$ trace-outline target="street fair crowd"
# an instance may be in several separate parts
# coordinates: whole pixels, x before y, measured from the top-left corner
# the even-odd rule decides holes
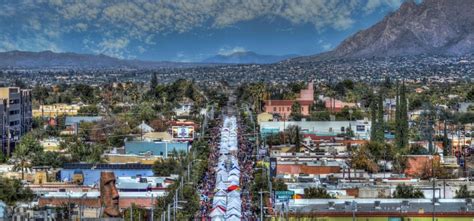
[[[247,161],[247,157],[252,157],[251,146],[243,142],[243,136],[238,134],[239,126],[236,116],[224,116],[221,128],[211,130],[211,135],[218,138],[210,142],[211,152],[209,160],[209,170],[204,174],[203,182],[198,186],[201,194],[200,213],[199,215],[201,220],[210,220],[214,221],[227,220],[227,221],[254,220],[250,210],[251,204],[248,192],[248,183],[250,182],[253,164],[251,160]],[[242,187],[245,189],[247,194],[242,194]]]

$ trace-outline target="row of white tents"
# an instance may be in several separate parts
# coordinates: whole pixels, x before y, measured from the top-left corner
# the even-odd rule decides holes
[[[210,214],[211,220],[216,221],[224,220],[229,221],[240,221],[242,217],[241,205],[242,203],[240,189],[240,170],[238,160],[236,156],[238,149],[237,126],[237,122],[236,117],[225,117],[220,133],[221,140],[220,141],[219,150],[220,154],[217,165],[215,169],[216,173],[216,184],[214,192],[214,196],[212,202],[212,209]]]

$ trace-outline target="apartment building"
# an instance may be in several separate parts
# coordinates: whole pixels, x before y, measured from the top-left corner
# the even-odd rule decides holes
[[[31,90],[21,89],[17,87],[2,87],[0,90],[0,100],[2,100],[2,111],[0,111],[2,116],[2,151],[8,155],[10,155],[14,147],[14,143],[20,139],[20,137],[30,131],[32,126],[32,105]],[[7,141],[10,140],[10,143]]]
[[[7,139],[6,132],[6,119],[7,113],[6,115],[7,108],[6,110],[7,104],[7,100],[5,99],[0,99],[0,137],[2,138],[0,143],[0,147],[2,147],[0,151],[4,151],[4,146],[6,146]]]

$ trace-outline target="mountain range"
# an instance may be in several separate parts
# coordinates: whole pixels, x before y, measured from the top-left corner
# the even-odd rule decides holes
[[[0,68],[20,68],[29,69],[52,68],[89,69],[125,68],[139,68],[143,69],[166,68],[180,68],[197,66],[201,66],[203,64],[195,63],[183,63],[179,62],[157,61],[127,60],[115,58],[100,54],[98,55],[70,53],[57,53],[49,51],[36,52],[18,51],[0,52]]]
[[[388,15],[381,21],[369,28],[365,30],[360,31],[346,39],[337,47],[333,50],[328,52],[313,56],[304,57],[295,59],[297,61],[311,61],[324,59],[339,58],[385,57],[389,56],[393,57],[425,54],[428,55],[439,55],[456,56],[467,54],[474,53],[474,2],[471,0],[425,0],[421,3],[417,4],[412,0],[408,0],[403,3],[398,10]]]
[[[217,55],[209,58],[202,61],[204,63],[229,64],[266,64],[275,63],[284,60],[296,57],[299,55],[284,55],[280,56],[276,55],[263,55],[250,51],[245,51],[243,52],[236,52],[231,54],[225,55]]]

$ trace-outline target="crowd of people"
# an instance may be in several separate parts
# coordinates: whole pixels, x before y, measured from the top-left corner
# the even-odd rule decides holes
[[[199,186],[201,196],[199,218],[203,220],[256,220],[251,210],[251,198],[249,194],[250,184],[252,180],[253,161],[251,160],[253,147],[251,143],[246,140],[246,138],[239,133],[240,125],[235,116],[225,117],[217,123],[221,126],[211,129],[211,139],[210,141],[211,153],[209,157],[209,166]]]

